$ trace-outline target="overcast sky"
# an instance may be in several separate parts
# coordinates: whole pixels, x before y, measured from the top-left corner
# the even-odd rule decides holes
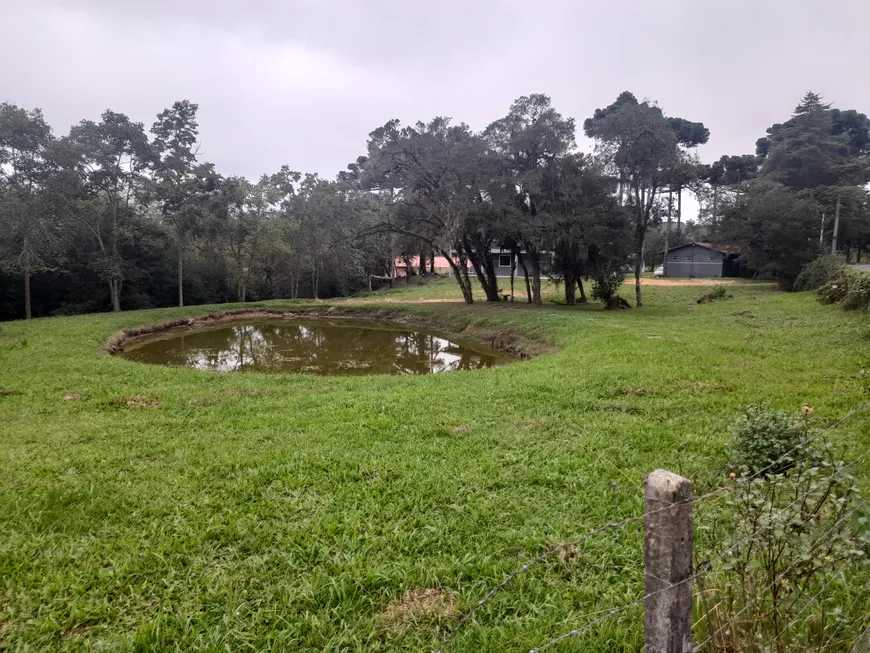
[[[0,100],[41,109],[59,134],[83,118],[96,119],[107,107],[150,125],[157,113],[179,98],[198,102],[203,158],[215,162],[220,172],[256,178],[286,165],[332,177],[364,151],[367,133],[393,117],[408,122],[444,114],[479,129],[504,114],[514,97],[539,91],[551,95],[557,109],[581,122],[597,108],[608,105],[624,89],[658,101],[667,114],[705,122],[711,132],[710,143],[699,151],[704,160],[754,151],[754,143],[771,123],[786,119],[805,91],[813,89],[837,106],[870,112],[870,0],[613,0],[609,2],[557,0],[0,0]]]

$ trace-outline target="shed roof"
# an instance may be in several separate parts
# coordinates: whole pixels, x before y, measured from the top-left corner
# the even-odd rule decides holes
[[[676,251],[687,247],[691,247],[695,246],[724,254],[740,254],[739,248],[734,246],[722,245],[717,245],[707,242],[696,242],[694,241],[689,243],[685,243],[681,245],[669,248],[667,252]]]

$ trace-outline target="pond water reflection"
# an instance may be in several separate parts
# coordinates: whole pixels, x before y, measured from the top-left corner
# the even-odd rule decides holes
[[[140,362],[215,371],[304,372],[331,375],[397,374],[427,374],[458,370],[472,370],[503,364],[511,358],[493,350],[457,342],[428,333],[353,323],[332,323],[325,321],[265,322],[238,324],[193,332],[179,333],[133,346],[123,352],[122,357]]]

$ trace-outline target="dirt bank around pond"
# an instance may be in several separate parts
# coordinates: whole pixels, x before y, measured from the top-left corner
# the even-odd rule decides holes
[[[535,340],[513,331],[496,329],[467,322],[460,313],[445,315],[416,314],[398,309],[372,309],[350,306],[314,307],[301,308],[249,309],[239,309],[215,312],[124,329],[116,333],[104,343],[103,350],[108,354],[118,354],[131,345],[165,335],[212,328],[235,323],[276,320],[320,320],[357,326],[412,328],[434,332],[440,335],[484,346],[524,359],[554,351],[554,344]]]

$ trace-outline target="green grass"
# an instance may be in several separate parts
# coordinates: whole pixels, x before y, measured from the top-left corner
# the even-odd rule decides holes
[[[310,651],[431,650],[455,620],[449,602],[464,612],[505,575],[548,547],[610,521],[641,513],[642,476],[660,466],[693,478],[700,493],[723,483],[728,425],[741,405],[761,401],[786,410],[812,403],[818,423],[825,424],[866,399],[867,383],[859,371],[870,366],[870,324],[865,316],[818,305],[811,294],[783,294],[766,285],[733,286],[734,298],[701,306],[694,301],[705,289],[649,287],[644,310],[605,312],[594,306],[582,307],[438,303],[391,306],[455,330],[465,323],[516,331],[557,345],[556,353],[498,368],[425,377],[326,378],[307,375],[224,375],[138,364],[102,354],[101,344],[120,328],[205,312],[210,306],[34,320],[0,326],[0,651]],[[627,603],[642,593],[641,527],[636,525],[597,536],[574,555],[540,565],[503,592],[460,633],[450,651],[524,651],[585,622],[581,616]],[[602,624],[589,639],[563,644],[559,651],[639,651],[642,638],[641,612],[634,608]],[[855,455],[870,447],[870,415],[858,414],[831,434],[845,455]],[[409,589],[443,589],[444,610],[416,612],[398,603]],[[458,296],[454,283],[448,280],[392,291],[388,299]],[[866,484],[870,471],[866,462],[857,472]]]

